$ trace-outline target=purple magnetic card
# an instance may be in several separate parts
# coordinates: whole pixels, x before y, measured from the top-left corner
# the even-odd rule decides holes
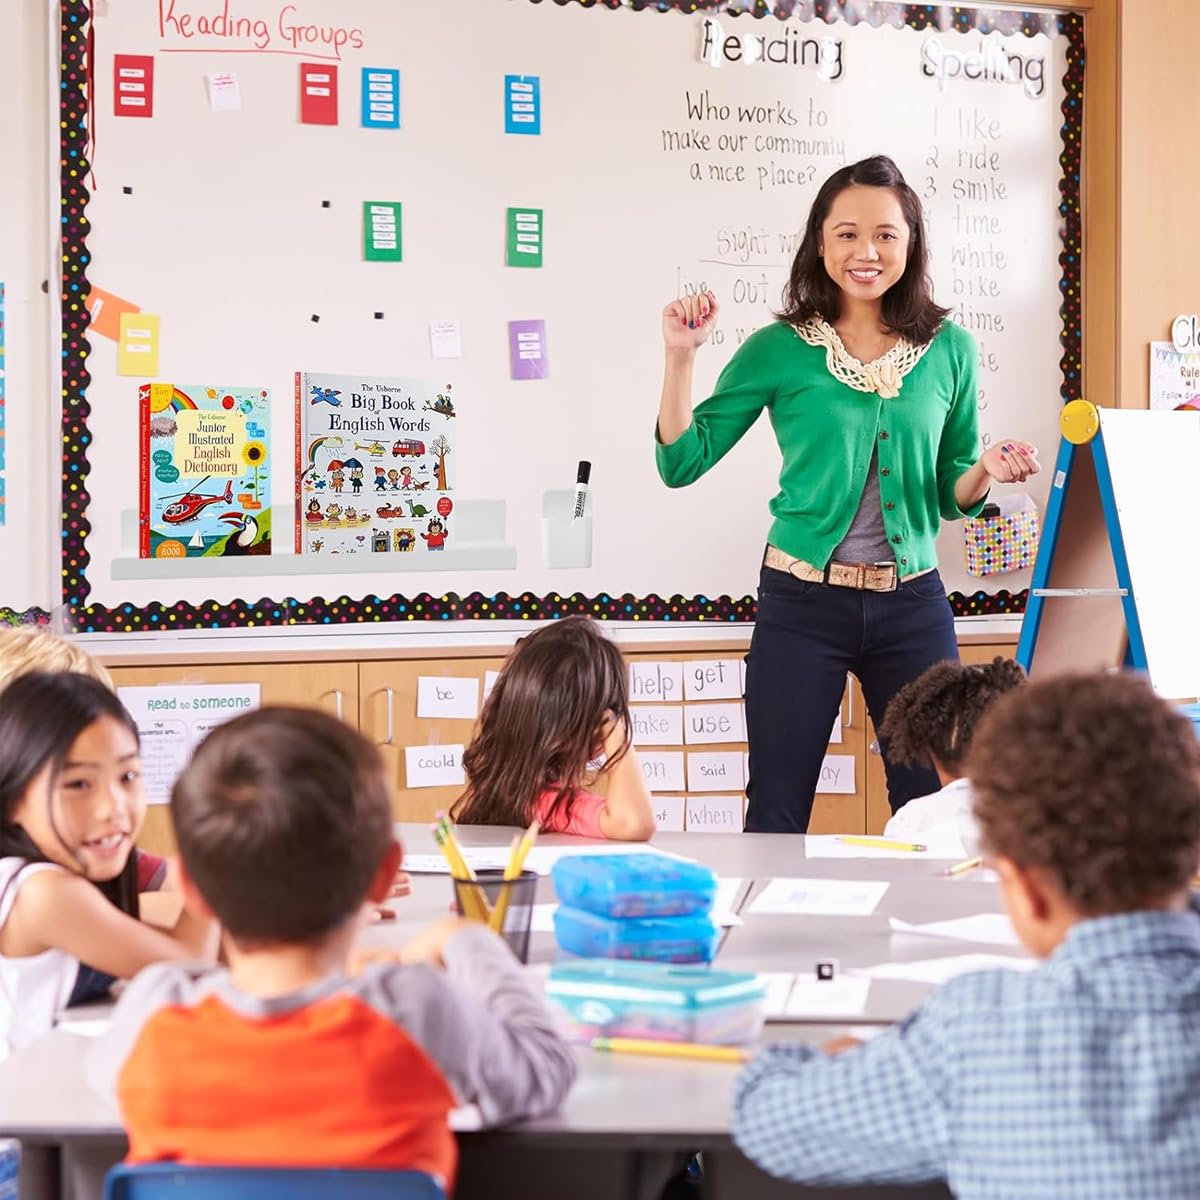
[[[548,362],[546,350],[546,322],[541,319],[512,321],[508,323],[510,350],[510,375],[513,380],[541,379],[548,377]]]

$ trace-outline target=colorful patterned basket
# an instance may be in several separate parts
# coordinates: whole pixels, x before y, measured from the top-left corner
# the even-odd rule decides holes
[[[1040,536],[1040,522],[1038,510],[1031,497],[1027,496],[1006,498],[1002,505],[985,506],[985,515],[964,520],[964,537],[967,571],[976,576],[986,576],[1029,568],[1035,564]]]

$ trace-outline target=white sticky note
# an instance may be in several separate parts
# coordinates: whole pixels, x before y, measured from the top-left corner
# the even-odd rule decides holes
[[[462,764],[463,744],[433,745],[411,746],[405,748],[406,772],[406,787],[411,788],[446,786],[462,786],[465,781]]]
[[[690,660],[685,664],[683,676],[684,682],[684,698],[688,700],[717,699],[740,699],[743,692],[739,659],[715,659],[710,660]]]
[[[629,690],[631,702],[643,702],[677,701],[683,699],[683,663],[679,661],[636,661],[629,665]]]
[[[638,757],[646,783],[651,792],[662,791],[685,791],[684,774],[684,751],[638,750]]]
[[[795,974],[790,972],[763,972],[758,974],[757,979],[765,987],[764,1014],[766,1020],[779,1020],[784,1017],[788,998],[795,981]]]
[[[743,795],[715,795],[687,796],[686,801],[686,831],[690,833],[741,833],[743,828]]]
[[[860,916],[872,914],[890,885],[885,881],[856,880],[775,878],[771,880],[755,898],[750,907],[750,912],[763,914]]]
[[[459,320],[438,320],[430,322],[431,357],[435,359],[456,359],[462,357],[461,330]]]
[[[242,109],[242,100],[238,78],[232,71],[205,75],[210,111],[217,112],[237,111]]]
[[[854,794],[856,790],[855,783],[855,759],[853,755],[826,755],[823,761],[816,789],[817,794]]]
[[[632,739],[634,746],[678,745],[683,743],[683,709],[679,706],[660,706],[638,705],[630,707],[630,718]]]
[[[733,788],[743,788],[745,781],[743,770],[744,754],[739,751],[726,752],[692,752],[687,755],[687,791],[692,792],[713,791],[726,792]]]
[[[816,980],[815,971],[811,978],[799,973],[788,995],[783,1014],[789,1019],[855,1017],[865,1012],[871,982],[870,978],[840,974],[831,980]]]
[[[494,686],[500,675],[500,671],[490,670],[486,670],[484,675],[482,697],[483,701],[487,700]]]
[[[654,810],[658,832],[684,832],[685,826],[685,798],[681,796],[673,796],[651,795],[651,802]]]
[[[743,705],[739,703],[689,704],[684,708],[684,741],[688,744],[706,744],[746,741]]]
[[[480,686],[478,678],[424,677],[418,679],[417,718],[444,718],[473,719],[478,715]]]

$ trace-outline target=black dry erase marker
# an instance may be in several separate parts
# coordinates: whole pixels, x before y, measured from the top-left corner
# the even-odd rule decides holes
[[[580,461],[578,465],[574,502],[571,519],[572,523],[583,516],[586,505],[591,466],[589,461]]]

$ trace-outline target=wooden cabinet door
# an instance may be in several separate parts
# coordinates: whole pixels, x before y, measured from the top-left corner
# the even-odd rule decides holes
[[[208,665],[167,665],[140,667],[111,667],[110,672],[117,687],[258,682],[259,686],[262,704],[287,704],[322,708],[354,725],[358,724],[358,663],[309,661],[300,663],[268,664],[257,663]],[[139,842],[142,847],[155,853],[169,855],[174,853],[175,845],[167,805],[155,805],[149,809]]]
[[[500,670],[502,657],[423,660],[362,661],[359,671],[359,721],[361,730],[381,751],[393,789],[393,811],[398,821],[431,821],[437,811],[447,811],[463,791],[463,786],[409,787],[406,776],[405,747],[424,745],[470,744],[476,720],[417,717],[419,678],[423,677],[478,678],[481,707],[485,672]]]

